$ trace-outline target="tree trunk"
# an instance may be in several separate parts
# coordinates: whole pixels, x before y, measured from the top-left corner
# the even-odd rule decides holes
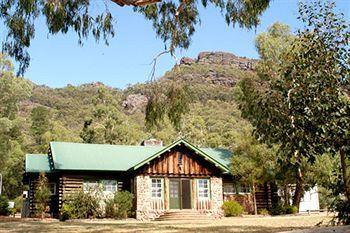
[[[350,190],[349,183],[347,175],[347,166],[346,161],[344,148],[341,148],[339,152],[340,156],[341,167],[343,179],[344,185],[344,193],[347,199],[347,201],[350,201]]]
[[[299,167],[296,176],[297,179],[296,186],[293,198],[293,202],[292,205],[296,207],[299,211],[299,207],[301,200],[301,199],[303,196],[304,188],[303,190],[304,183],[303,185],[303,180],[302,175],[300,169]]]
[[[285,183],[284,186],[284,204],[286,205],[290,205],[290,195],[289,184]]]
[[[253,200],[254,208],[254,214],[257,215],[258,214],[257,210],[256,195],[255,196],[256,192],[255,184],[253,182],[252,189]]]

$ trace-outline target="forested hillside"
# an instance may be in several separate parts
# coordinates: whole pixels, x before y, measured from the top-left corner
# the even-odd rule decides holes
[[[7,58],[1,56],[1,65],[4,77],[1,84],[2,115],[1,120],[1,144],[0,149],[4,152],[0,157],[3,162],[0,166],[5,179],[4,186],[4,192],[11,198],[21,193],[21,178],[22,174],[17,172],[23,168],[23,158],[26,153],[47,153],[49,141],[64,141],[94,143],[125,144],[138,145],[147,138],[157,138],[168,144],[180,137],[185,137],[194,144],[204,147],[222,147],[230,149],[234,142],[239,139],[242,134],[251,134],[250,124],[242,118],[235,101],[235,84],[245,77],[256,75],[253,69],[255,61],[249,59],[237,57],[233,54],[218,52],[216,53],[200,53],[197,59],[185,58],[181,59],[180,64],[176,66],[157,81],[132,85],[122,90],[110,87],[98,82],[76,86],[68,85],[62,88],[52,88],[45,86],[40,86],[27,80],[19,78],[14,78],[13,69]],[[167,91],[166,87],[175,81],[186,87],[190,96],[188,100],[190,104],[176,129],[167,117],[153,127],[146,127],[145,117],[146,107],[152,88],[156,87],[159,94]]]
[[[121,144],[138,144],[143,140],[150,137],[154,137],[169,143],[179,137],[187,137],[192,142],[201,146],[222,147],[230,147],[237,132],[247,127],[247,122],[241,118],[234,99],[235,84],[242,78],[248,75],[254,75],[252,68],[254,61],[240,58],[228,53],[201,53],[197,60],[186,58],[182,59],[179,65],[168,72],[159,80],[160,86],[165,85],[172,79],[176,79],[187,86],[191,95],[190,109],[183,119],[179,130],[175,130],[167,121],[155,128],[147,130],[145,126],[145,107],[147,103],[149,84],[145,83],[133,85],[123,90],[106,86],[101,83],[94,83],[77,86],[69,85],[63,88],[55,88],[33,85],[33,90],[31,95],[28,99],[21,102],[21,115],[27,119],[29,129],[25,132],[30,132],[31,121],[33,121],[32,112],[39,107],[44,107],[45,111],[40,117],[46,117],[49,122],[46,129],[49,136],[43,140],[44,144],[50,140],[77,141],[83,141],[82,134],[85,123],[91,120],[101,123],[104,119],[96,116],[96,111],[100,111],[102,106],[114,108],[116,119],[113,126],[113,139],[106,141],[98,136],[102,126],[90,126],[89,130],[94,129],[96,137],[90,142]],[[42,147],[38,148],[35,142],[31,142],[26,153],[46,152]]]

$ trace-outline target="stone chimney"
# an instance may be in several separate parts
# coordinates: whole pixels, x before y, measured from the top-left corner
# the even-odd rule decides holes
[[[163,142],[160,140],[156,140],[158,139],[150,138],[152,139],[145,140],[140,144],[143,146],[163,146]]]

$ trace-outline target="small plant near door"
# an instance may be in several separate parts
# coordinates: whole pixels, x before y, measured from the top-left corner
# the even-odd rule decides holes
[[[47,176],[46,178],[45,173],[40,173],[38,181],[34,195],[36,211],[37,216],[41,218],[44,218],[47,211],[49,211],[49,203],[51,194],[49,186]]]
[[[224,210],[224,215],[225,217],[238,216],[242,215],[243,212],[243,208],[238,202],[234,201],[225,201],[222,206],[223,212]]]

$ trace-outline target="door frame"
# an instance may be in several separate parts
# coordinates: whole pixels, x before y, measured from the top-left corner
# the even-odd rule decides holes
[[[186,177],[183,178],[179,177],[171,177],[173,178],[169,178],[169,188],[168,195],[169,205],[169,209],[173,209],[170,206],[170,182],[173,180],[175,180],[179,182],[179,210],[182,210],[183,208],[183,204],[182,191],[183,189],[182,184],[182,180],[189,180],[189,186],[190,204],[190,208],[188,209],[192,209],[193,205],[192,187],[192,185],[193,179],[189,177],[188,178]]]

